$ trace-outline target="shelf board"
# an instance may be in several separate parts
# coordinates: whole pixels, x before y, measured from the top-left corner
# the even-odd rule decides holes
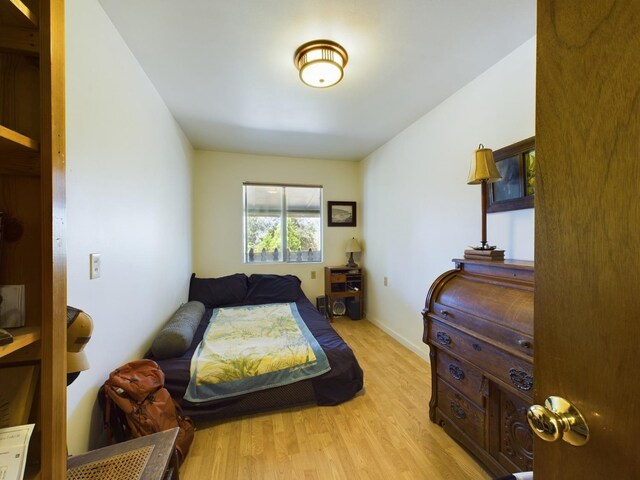
[[[38,27],[38,15],[20,0],[5,0],[0,3],[0,20],[2,24],[20,27]]]
[[[0,152],[13,151],[26,151],[39,152],[39,143],[37,140],[21,134],[4,126],[0,125]]]
[[[0,358],[4,357],[38,341],[41,335],[40,329],[36,327],[21,327],[23,328],[11,329],[8,331],[13,335],[14,339],[12,343],[0,346]]]

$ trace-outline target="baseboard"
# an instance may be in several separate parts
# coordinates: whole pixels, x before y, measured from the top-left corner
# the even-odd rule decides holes
[[[366,316],[366,320],[373,324],[379,328],[392,337],[401,344],[410,350],[428,363],[430,363],[429,358],[429,353],[425,351],[423,345],[417,345],[387,326],[374,319],[370,317]]]

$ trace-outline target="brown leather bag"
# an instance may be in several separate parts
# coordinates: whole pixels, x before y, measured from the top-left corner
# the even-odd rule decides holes
[[[187,454],[194,437],[194,428],[193,423],[189,417],[180,415],[182,409],[171,397],[164,385],[164,374],[153,360],[137,360],[128,363],[111,372],[108,380],[102,385],[105,393],[104,416],[104,422],[109,442],[115,437],[136,438],[180,426],[176,446],[181,464]],[[113,410],[114,406],[120,411],[115,414]],[[122,430],[119,435],[112,430]],[[122,422],[123,416],[127,423]]]

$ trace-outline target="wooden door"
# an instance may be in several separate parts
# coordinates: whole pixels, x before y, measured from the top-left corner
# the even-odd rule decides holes
[[[537,183],[535,221],[535,403],[542,404],[548,395],[561,396],[575,404],[586,418],[592,436],[584,447],[574,447],[564,442],[547,443],[536,438],[534,446],[535,480],[564,479],[640,479],[640,452],[637,439],[640,428],[640,218],[640,0],[538,0],[538,28],[536,124]]]

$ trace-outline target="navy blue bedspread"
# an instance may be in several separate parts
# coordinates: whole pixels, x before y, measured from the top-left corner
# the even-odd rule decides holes
[[[196,419],[218,418],[274,409],[314,401],[319,405],[336,405],[352,398],[363,388],[363,372],[350,347],[346,344],[329,323],[306,297],[301,296],[295,302],[305,323],[324,351],[331,367],[330,371],[320,376],[285,387],[280,387],[257,395],[252,393],[230,398],[194,404],[183,399],[190,377],[190,362],[196,348],[201,340],[212,313],[212,308],[207,308],[189,349],[180,357],[161,360],[154,359],[165,374],[165,386],[182,407],[184,414]]]

